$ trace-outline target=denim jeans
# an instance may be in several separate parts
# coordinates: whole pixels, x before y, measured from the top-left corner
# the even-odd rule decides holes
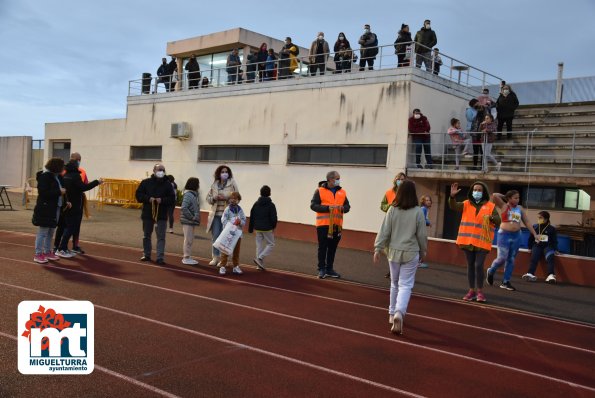
[[[417,137],[416,135],[412,135],[412,141],[414,145],[415,151],[415,160],[416,166],[421,167],[421,158],[422,148],[425,153],[426,165],[431,167],[433,163],[432,158],[430,140],[425,138]]]
[[[166,234],[167,220],[157,220],[156,224],[152,219],[143,219],[143,231],[144,235],[143,240],[143,248],[144,256],[151,257],[152,245],[152,234],[154,229],[157,237],[156,258],[158,260],[163,260],[164,256],[165,246],[165,238]],[[155,224],[158,226],[155,229]]]
[[[390,287],[389,314],[393,315],[398,311],[405,315],[406,313],[412,290],[415,280],[415,276],[419,263],[419,255],[416,255],[410,262],[402,263],[389,261],[391,285]]]
[[[531,253],[531,257],[530,266],[528,272],[534,275],[538,264],[542,256],[545,256],[547,267],[547,275],[551,274],[555,274],[554,269],[554,264],[555,252],[552,248],[545,246],[540,246],[536,244],[532,248]]]
[[[212,239],[212,243],[214,243],[222,232],[223,226],[222,228],[221,216],[214,216],[211,226]],[[212,253],[213,257],[220,257],[221,254],[219,250],[213,247],[212,249]]]
[[[496,258],[487,272],[493,275],[498,269],[504,265],[504,275],[502,281],[507,283],[511,279],[514,268],[514,264],[515,258],[519,250],[521,241],[521,231],[513,232],[503,231],[501,228],[498,232],[498,253]]]
[[[44,253],[48,254],[52,252],[52,243],[54,232],[56,228],[43,227],[39,227],[36,237],[35,244],[35,255],[40,255]],[[57,212],[56,219],[58,221],[60,217],[60,208],[57,208]]]

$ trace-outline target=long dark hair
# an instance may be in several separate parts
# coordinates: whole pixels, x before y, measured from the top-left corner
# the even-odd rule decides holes
[[[394,206],[399,208],[403,210],[407,210],[415,207],[418,205],[418,201],[415,184],[412,180],[404,180],[400,185],[396,193],[396,196],[392,204]]]
[[[227,169],[228,170],[229,178],[232,178],[233,176],[231,168],[226,165],[220,165],[220,167],[219,165],[215,171],[214,176],[214,178],[215,180],[220,181],[220,176],[221,172],[223,169]]]

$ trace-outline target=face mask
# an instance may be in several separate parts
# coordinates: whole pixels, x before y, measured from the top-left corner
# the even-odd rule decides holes
[[[156,177],[159,178],[164,178],[165,174],[165,172],[163,171],[156,171],[155,174]]]
[[[546,221],[542,218],[538,218],[537,221],[538,224],[544,224],[545,222]]]
[[[322,41],[324,38],[324,36],[318,36],[318,40]]]
[[[396,186],[399,187],[401,185],[402,181],[400,180],[396,180]]]
[[[421,117],[421,115],[419,114],[414,114],[414,118],[416,119],[420,119]]]
[[[341,183],[340,179],[336,179],[334,183],[334,186],[340,186],[340,181]]]
[[[366,34],[370,33],[370,30],[368,29],[364,29],[364,34]]]
[[[502,92],[504,96],[505,94],[505,96],[509,94],[511,92],[508,90],[503,90]]]
[[[341,40],[344,40],[346,38],[343,36],[339,36],[340,41]]]
[[[79,161],[75,162],[77,163],[77,167],[80,167],[81,162]]]
[[[229,174],[227,173],[221,173],[220,176],[222,180],[227,180],[229,176]]]
[[[431,27],[431,25],[430,24],[426,24],[425,27],[426,29],[430,29]]]
[[[472,196],[475,201],[478,202],[482,199],[483,195],[483,192],[477,191],[473,191]]]

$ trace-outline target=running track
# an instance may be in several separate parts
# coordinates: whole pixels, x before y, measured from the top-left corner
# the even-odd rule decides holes
[[[167,255],[165,268],[138,262],[139,250],[94,243],[84,245],[88,254],[42,266],[32,262],[34,235],[0,231],[0,396],[177,397],[401,397],[595,397],[595,327],[482,305],[413,294],[402,337],[390,334],[387,314],[388,292],[384,289],[275,271],[260,272],[246,265],[243,276],[218,276],[215,268],[202,264],[195,267],[181,265],[179,256]],[[90,300],[95,306],[95,371],[89,376],[24,376],[17,371],[17,304],[23,300],[73,300]]]

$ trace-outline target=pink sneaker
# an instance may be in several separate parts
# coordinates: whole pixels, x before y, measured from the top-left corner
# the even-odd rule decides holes
[[[48,260],[53,261],[57,261],[61,258],[55,254],[56,253],[51,252],[48,254],[44,254],[45,259]]]
[[[471,301],[475,299],[476,297],[476,293],[473,289],[469,289],[469,290],[466,295],[462,298],[465,301]]]
[[[48,261],[45,257],[43,253],[42,254],[33,256],[35,257],[33,261],[37,263],[43,264],[48,262]]]
[[[477,293],[476,300],[478,302],[485,302],[487,301],[482,291],[478,291]]]

